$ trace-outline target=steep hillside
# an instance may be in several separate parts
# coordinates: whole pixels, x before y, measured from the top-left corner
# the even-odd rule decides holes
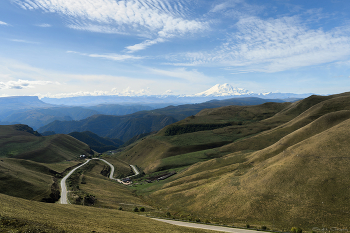
[[[50,196],[51,190],[51,186],[53,182],[53,177],[56,172],[48,168],[41,164],[35,162],[24,160],[2,158],[0,161],[0,193],[18,197],[33,200],[39,201]]]
[[[85,143],[90,146],[93,150],[100,153],[105,152],[109,150],[114,150],[118,148],[122,145],[124,144],[124,142],[118,139],[112,139],[99,137],[98,135],[93,133],[89,131],[84,131],[86,132],[73,132],[69,134],[71,136]]]
[[[25,125],[10,125],[8,126],[0,126],[0,157],[5,157],[30,160],[45,163],[52,163],[59,162],[76,158],[81,154],[89,154],[93,153],[89,147],[89,146],[68,135],[37,136],[39,135],[29,127]]]
[[[262,221],[270,225],[274,224],[281,229],[288,229],[293,226],[298,226],[309,229],[316,227],[336,227],[343,229],[350,227],[347,214],[350,210],[349,203],[349,186],[350,182],[349,161],[350,144],[349,143],[350,115],[349,111],[338,113],[331,113],[285,137],[268,148],[252,153],[246,153],[236,152],[219,159],[215,159],[193,165],[184,172],[173,178],[173,181],[166,184],[159,190],[150,195],[150,200],[156,200],[159,206],[168,206],[174,211],[186,212],[203,217],[214,216],[219,219],[229,219],[235,216],[236,221],[254,223]],[[318,129],[320,133],[310,134],[313,129]],[[332,121],[337,118],[337,122]]]
[[[174,124],[170,125],[159,131],[158,134],[150,136],[127,148],[119,155],[122,159],[130,163],[138,165],[144,169],[146,173],[157,170],[164,170],[170,167],[183,166],[187,163],[183,161],[188,161],[187,165],[193,164],[197,160],[188,160],[187,157],[196,157],[200,161],[224,155],[220,153],[213,152],[212,149],[220,147],[242,138],[250,136],[270,129],[282,124],[280,120],[272,121],[267,124],[260,122],[264,119],[268,119],[292,104],[290,103],[266,103],[261,105],[247,106],[232,106],[203,110],[199,113]],[[169,161],[168,157],[174,157],[178,162]],[[192,156],[191,153],[197,153]],[[229,152],[223,151],[224,154]],[[200,155],[198,151],[202,151]]]
[[[42,127],[37,131],[42,132],[49,131],[53,131],[57,133],[62,133],[67,134],[73,132],[79,132],[90,131],[100,136],[100,137],[117,138],[126,141],[135,136],[141,134],[148,133],[153,131],[157,131],[170,124],[176,122],[174,118],[164,115],[148,112],[143,113],[139,113],[125,116],[122,116],[96,115],[80,121],[69,121],[65,122],[55,121],[44,127]]]
[[[294,226],[309,230],[319,228],[349,229],[350,198],[350,173],[349,169],[350,153],[350,93],[324,97],[320,96],[312,96],[301,101],[280,107],[279,111],[274,107],[276,113],[264,118],[268,108],[262,106],[243,111],[235,106],[202,111],[193,118],[189,118],[165,128],[155,136],[151,136],[139,142],[120,154],[119,158],[139,164],[147,173],[160,169],[168,169],[179,172],[166,180],[135,187],[136,193],[143,196],[151,204],[160,208],[165,207],[178,218],[192,218],[211,219],[211,221],[229,223],[233,220],[238,224],[262,225],[287,230]],[[199,148],[197,151],[180,153],[169,154],[169,149],[177,143],[185,145],[185,137],[189,143],[202,140],[210,142],[226,131],[228,136],[236,134],[239,126],[242,137],[221,147],[210,149]],[[191,127],[184,131],[178,130],[171,136],[165,136],[168,128],[190,125],[197,123],[215,124],[224,123],[224,115],[231,116],[231,122],[240,119],[241,125],[219,127],[215,129],[207,129]],[[136,153],[141,147],[145,146],[146,154]],[[194,129],[200,129],[195,132],[186,132]],[[245,133],[256,130],[253,134]],[[146,148],[147,143],[153,147]]]

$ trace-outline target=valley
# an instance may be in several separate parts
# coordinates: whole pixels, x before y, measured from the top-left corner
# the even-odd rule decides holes
[[[256,105],[231,105],[203,109],[180,120],[167,124],[155,132],[138,137],[121,147],[96,152],[88,145],[66,134],[43,136],[26,125],[12,125],[0,126],[0,160],[0,196],[4,204],[0,211],[1,219],[13,219],[18,222],[26,222],[23,227],[41,226],[53,231],[63,229],[68,232],[86,232],[87,227],[94,228],[96,232],[107,232],[105,227],[110,226],[109,232],[134,232],[145,223],[152,233],[164,228],[171,232],[196,232],[191,228],[181,229],[176,226],[162,225],[142,216],[165,217],[173,219],[257,229],[271,229],[285,232],[296,226],[308,232],[325,228],[342,231],[349,228],[349,162],[350,92],[328,96],[313,96],[294,102],[269,102]],[[59,220],[56,214],[52,223],[46,218],[39,221],[21,214],[31,204],[48,215],[50,209],[43,206],[54,205],[59,217],[61,212],[74,210],[87,212],[84,216],[106,216],[98,225],[95,220],[88,224],[82,218],[76,217],[66,228],[62,225],[66,218]],[[66,194],[59,194],[61,182],[67,183],[69,206],[38,202],[56,202]],[[132,226],[124,219],[125,223],[111,223],[107,213],[120,218],[140,219]],[[106,144],[108,139],[93,134],[92,131],[84,134]],[[131,185],[123,185],[113,180],[128,177],[133,181]],[[105,125],[114,125],[112,118],[104,117]],[[130,164],[136,166],[141,172],[135,176]],[[86,165],[80,167],[86,159],[79,156],[84,154],[90,159]],[[63,178],[70,170],[73,174],[66,182]],[[12,209],[9,201],[16,203]],[[141,207],[146,211],[140,212]]]

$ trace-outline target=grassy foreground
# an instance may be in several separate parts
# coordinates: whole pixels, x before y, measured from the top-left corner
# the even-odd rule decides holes
[[[31,201],[0,194],[0,232],[85,232],[174,232],[214,232],[175,226],[156,221],[136,214],[116,210],[81,206],[71,205],[50,204]]]

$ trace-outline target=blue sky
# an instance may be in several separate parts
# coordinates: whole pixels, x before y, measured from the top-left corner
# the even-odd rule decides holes
[[[0,0],[0,96],[36,95],[42,97],[59,97],[89,95],[195,94],[206,90],[216,84],[228,83],[235,87],[243,88],[256,93],[267,92],[332,94],[350,91],[350,0],[269,0],[265,1],[251,0],[124,0]]]

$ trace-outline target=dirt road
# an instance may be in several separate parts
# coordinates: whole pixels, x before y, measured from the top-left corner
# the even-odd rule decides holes
[[[202,224],[193,223],[177,221],[163,219],[153,218],[152,219],[159,221],[164,222],[175,225],[187,227],[203,229],[208,230],[218,231],[225,232],[244,233],[261,233],[261,231],[259,231],[244,229],[235,228],[225,227],[212,225]]]

